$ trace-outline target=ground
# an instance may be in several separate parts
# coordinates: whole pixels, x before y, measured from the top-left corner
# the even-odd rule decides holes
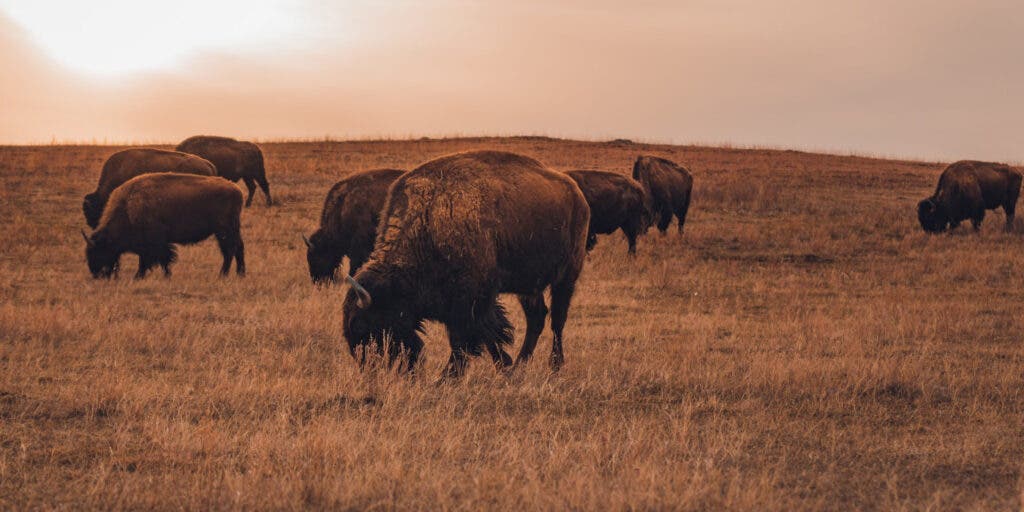
[[[1020,306],[1024,297],[1024,230],[1002,234],[1002,212],[990,212],[980,234],[925,235],[916,224],[916,202],[931,193],[943,164],[770,150],[582,142],[527,137],[517,138],[263,144],[276,206],[255,205],[242,213],[249,275],[218,278],[220,255],[213,240],[182,249],[172,278],[131,279],[137,259],[126,256],[119,280],[91,280],[84,259],[82,196],[94,188],[101,163],[117,146],[0,147],[0,508],[303,509],[307,508],[496,509],[1019,509],[1024,488],[1024,347]],[[694,198],[684,234],[651,232],[639,241],[639,257],[630,259],[621,234],[601,237],[584,270],[566,330],[566,367],[553,376],[544,365],[551,335],[546,330],[532,365],[508,377],[478,357],[461,383],[434,384],[448,353],[440,328],[429,327],[424,371],[416,379],[355,368],[341,335],[343,287],[318,289],[309,282],[301,234],[314,231],[324,195],[334,181],[359,170],[381,167],[411,168],[435,156],[478,147],[509,150],[535,157],[553,169],[596,168],[628,173],[638,153],[667,157],[693,170]],[[524,323],[517,305],[509,300],[520,341]]]

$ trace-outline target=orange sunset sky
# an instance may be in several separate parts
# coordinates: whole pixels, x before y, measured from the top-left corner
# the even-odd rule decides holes
[[[76,142],[173,142],[200,132],[266,140],[280,138],[539,134],[593,139],[622,138],[657,142],[762,145],[950,160],[964,158],[1024,161],[1024,1],[810,0],[551,1],[257,0],[237,2],[182,0],[177,2],[0,0],[0,143]]]

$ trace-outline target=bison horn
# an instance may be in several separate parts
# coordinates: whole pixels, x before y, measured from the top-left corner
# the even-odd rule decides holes
[[[358,305],[360,309],[364,309],[372,304],[372,298],[369,293],[359,282],[349,275],[346,275],[346,279],[352,288],[356,293],[358,297]]]
[[[89,247],[93,247],[94,243],[90,238],[85,232],[84,229],[80,231],[84,239]]]
[[[304,234],[299,235],[301,236],[307,248],[311,249],[315,246],[314,245]]]

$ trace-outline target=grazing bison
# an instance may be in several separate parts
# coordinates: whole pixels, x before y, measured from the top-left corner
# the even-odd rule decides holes
[[[626,236],[628,241],[628,253],[632,255],[636,253],[636,240],[639,235],[646,233],[651,223],[651,217],[644,192],[640,185],[626,176],[613,172],[590,170],[578,170],[566,172],[580,188],[590,208],[591,212],[587,243],[588,252],[596,245],[596,234],[612,234],[620,228]]]
[[[935,233],[945,231],[947,227],[956,228],[964,219],[970,219],[974,229],[978,230],[985,214],[985,210],[1002,207],[1006,216],[1005,230],[1009,231],[1012,226],[1022,181],[1021,173],[1007,165],[974,161],[961,161],[950,165],[941,174],[935,193],[918,204],[918,216],[920,224],[925,231]]]
[[[197,156],[176,151],[142,148],[144,149],[129,149],[118,152],[109,157],[104,164],[96,190],[83,198],[83,213],[90,228],[96,228],[111,193],[120,185],[133,178],[142,174],[156,172],[170,172],[211,176],[217,174],[213,163]]]
[[[543,290],[551,288],[551,325],[554,336],[550,363],[556,370],[563,362],[563,330],[577,278],[584,265],[589,209],[579,188],[568,176],[547,169],[534,159],[506,152],[476,151],[439,158],[399,177],[389,191],[372,255],[353,279],[345,298],[343,330],[353,357],[359,345],[365,353],[372,339],[378,354],[383,354],[385,336],[391,341],[387,359],[392,363],[404,349],[406,369],[414,367],[423,343],[419,335],[424,319],[436,320],[446,325],[451,352],[444,375],[450,377],[461,375],[469,355],[479,355],[485,347],[497,365],[507,366],[512,362],[501,346],[512,343],[512,328],[498,299],[500,293],[517,294],[527,320],[527,333],[516,362],[529,360],[542,330],[548,310],[544,303]]]
[[[328,192],[321,214],[320,227],[307,239],[303,236],[307,249],[307,258],[310,275],[315,284],[334,280],[336,271],[345,255],[349,257],[349,275],[354,275],[371,253],[382,208],[390,185],[406,171],[391,169],[380,169],[357,173],[337,182]]]
[[[193,136],[180,143],[177,147],[177,151],[189,153],[202,157],[212,162],[216,167],[218,175],[233,182],[243,179],[248,191],[248,196],[245,203],[246,207],[251,206],[257,183],[263,192],[268,206],[272,204],[269,185],[266,175],[262,150],[253,142],[241,141],[226,137],[212,136]]]
[[[657,218],[657,227],[664,235],[674,215],[678,218],[678,231],[682,234],[691,199],[693,180],[691,175],[685,168],[665,159],[648,156],[641,156],[634,162],[632,177],[641,184],[648,196],[653,215]]]
[[[241,191],[235,186],[219,178],[168,173],[154,173],[136,177],[119,187],[112,193],[98,228],[90,235],[83,234],[87,242],[86,258],[93,277],[109,277],[118,270],[121,255],[126,252],[138,254],[140,263],[135,278],[142,278],[156,264],[162,265],[165,275],[170,276],[169,266],[177,258],[173,244],[193,244],[215,235],[224,259],[220,274],[227,274],[234,257],[239,276],[245,273],[244,248],[240,233]]]

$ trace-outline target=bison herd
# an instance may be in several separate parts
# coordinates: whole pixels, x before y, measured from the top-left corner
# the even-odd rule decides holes
[[[469,357],[486,352],[499,368],[529,361],[550,312],[553,340],[549,363],[555,370],[563,364],[563,332],[577,280],[598,235],[623,231],[630,255],[635,254],[637,238],[654,225],[664,234],[675,217],[682,234],[692,195],[693,178],[686,168],[663,158],[642,155],[635,160],[631,176],[600,170],[552,171],[533,158],[506,152],[474,151],[437,158],[411,170],[383,169],[358,172],[336,183],[325,196],[318,229],[304,240],[310,277],[315,284],[335,282],[344,257],[349,259],[343,330],[351,354],[363,364],[372,352],[408,371],[415,369],[423,344],[421,337],[425,320],[444,324],[451,349],[444,376],[461,376]],[[83,198],[83,214],[93,233],[84,235],[89,272],[97,278],[115,275],[124,252],[139,255],[138,279],[158,264],[169,277],[176,244],[193,244],[214,236],[224,259],[220,274],[228,274],[234,261],[238,275],[245,274],[244,245],[240,230],[243,195],[231,182],[244,181],[248,192],[243,204],[250,207],[257,185],[272,205],[262,152],[256,144],[223,137],[199,136],[187,139],[174,150],[130,149],[113,154],[103,165],[96,190]],[[969,218],[977,231],[987,209],[1003,207],[1010,230],[1021,185],[1021,173],[1006,165],[962,160],[944,169],[934,195],[918,203],[918,218],[925,232],[942,232]],[[525,340],[514,361],[505,349],[513,342],[512,328],[498,295],[516,294],[527,321]]]

